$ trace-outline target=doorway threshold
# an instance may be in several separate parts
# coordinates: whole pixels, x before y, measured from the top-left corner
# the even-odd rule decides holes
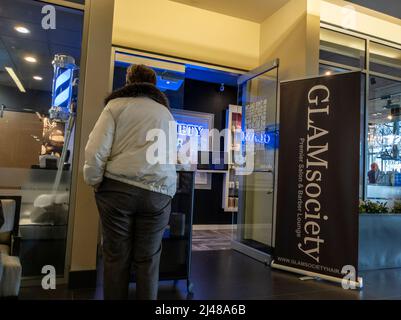
[[[235,240],[231,240],[231,245],[232,249],[250,257],[265,264],[266,266],[270,266],[272,260],[272,256],[269,254],[265,252],[252,248],[247,245]]]

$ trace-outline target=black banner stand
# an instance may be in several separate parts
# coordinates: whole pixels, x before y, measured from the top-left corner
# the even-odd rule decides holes
[[[280,143],[278,181],[276,239],[274,258],[271,267],[307,276],[344,284],[344,280],[352,288],[361,288],[364,282],[358,276],[359,181],[361,104],[361,72],[350,72],[336,75],[282,82],[280,89]]]

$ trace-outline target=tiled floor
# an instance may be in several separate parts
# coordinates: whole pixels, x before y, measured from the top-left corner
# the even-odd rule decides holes
[[[213,300],[217,299],[238,300],[278,300],[321,299],[325,300],[334,299],[338,300],[357,299],[394,299],[401,300],[401,269],[395,269],[366,272],[362,273],[365,285],[364,289],[359,291],[347,291],[335,284],[315,280],[301,281],[298,276],[289,273],[273,270],[246,256],[231,250],[221,251],[195,251],[193,255],[192,274],[191,279],[195,285],[194,296],[187,296],[185,281],[181,281],[175,288],[172,282],[164,282],[160,284],[159,298],[163,300],[186,299],[200,299]],[[54,291],[45,291],[39,288],[21,288],[20,299],[102,299],[102,283],[100,270],[98,280],[98,285],[96,289],[88,289],[70,290],[65,286],[60,286]],[[131,297],[135,297],[135,285],[132,285]]]

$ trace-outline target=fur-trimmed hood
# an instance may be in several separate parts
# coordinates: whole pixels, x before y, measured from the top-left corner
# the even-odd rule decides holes
[[[150,83],[133,83],[135,84],[130,84],[123,87],[115,91],[108,96],[105,100],[105,105],[107,105],[111,100],[119,98],[125,98],[130,97],[134,98],[139,97],[146,97],[150,98],[158,103],[163,105],[169,109],[169,103],[168,99],[165,94],[160,91],[156,86]]]

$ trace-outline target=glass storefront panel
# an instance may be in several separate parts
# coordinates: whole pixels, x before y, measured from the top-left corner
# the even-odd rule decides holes
[[[85,0],[67,0],[67,1],[80,4],[85,4]]]
[[[368,115],[368,145],[366,173],[367,181],[367,198],[375,200],[394,200],[401,199],[401,127],[401,82],[391,80],[383,78],[370,76],[370,85],[368,107],[367,111]]]
[[[362,132],[361,143],[361,199],[385,202],[391,208],[394,200],[401,200],[401,188],[398,184],[398,178],[401,171],[401,158],[398,151],[401,137],[399,131],[400,122],[401,82],[395,80],[401,77],[401,50],[389,45],[385,45],[369,40],[369,69],[364,74],[362,88],[362,102],[361,119],[366,118],[361,127],[367,129]],[[319,71],[320,75],[328,75],[346,71],[346,66],[365,68],[365,44],[367,40],[349,35],[322,28],[321,33],[321,43]],[[345,58],[338,55],[342,49]],[[368,87],[366,88],[366,77],[368,77]],[[360,63],[356,63],[358,55]],[[329,50],[330,45],[335,49]],[[339,46],[343,47],[339,52]],[[332,46],[333,42],[337,45]],[[350,59],[353,54],[354,58]]]
[[[44,28],[42,8],[47,3],[25,0],[2,0],[0,6],[0,196],[20,196],[22,200],[20,216],[20,231],[21,237],[20,258],[24,277],[40,276],[43,265],[50,265],[55,267],[57,275],[64,275],[72,170],[72,166],[79,72],[84,15],[82,11],[55,5],[54,28]]]
[[[338,73],[346,72],[349,71],[349,70],[342,68],[330,66],[328,65],[320,64],[319,67],[319,75],[323,75],[328,76]]]
[[[401,77],[401,50],[373,42],[370,42],[370,70],[376,72],[387,75],[397,77]]]
[[[275,168],[278,143],[277,109],[277,88],[278,84],[277,67],[270,71],[245,82],[239,89],[240,103],[243,108],[243,129],[247,137],[253,136],[254,152],[253,170],[251,174],[237,177],[240,183],[239,208],[237,226],[237,236],[236,240],[242,244],[266,253],[270,253],[273,246],[273,239],[275,180]],[[254,135],[248,135],[251,129]]]
[[[322,28],[320,34],[320,60],[328,61],[334,63],[363,69],[365,68],[366,52],[366,40],[341,33]]]

